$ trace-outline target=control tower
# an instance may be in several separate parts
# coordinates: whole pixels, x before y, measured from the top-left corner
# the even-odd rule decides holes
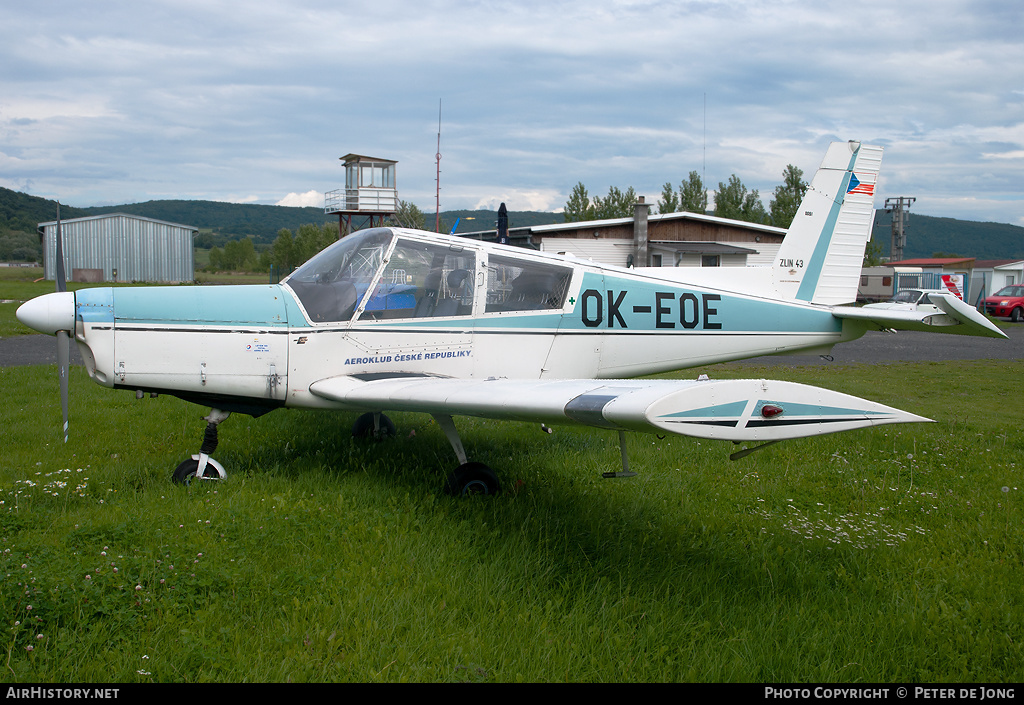
[[[345,171],[345,188],[329,191],[325,195],[325,214],[337,213],[339,218],[339,231],[343,235],[353,231],[352,220],[354,216],[367,218],[362,227],[383,225],[385,218],[397,212],[398,202],[395,178],[395,161],[354,154],[349,154],[341,158]]]

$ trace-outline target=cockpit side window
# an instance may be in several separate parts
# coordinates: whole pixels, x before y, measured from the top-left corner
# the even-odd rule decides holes
[[[493,256],[488,259],[487,296],[485,312],[561,309],[564,304],[572,274],[572,269],[546,263],[507,257]]]
[[[916,303],[921,296],[922,292],[910,289],[912,290],[904,290],[897,293],[891,301],[895,303]]]
[[[441,245],[400,239],[393,250],[380,280],[376,283],[360,317],[360,321],[402,318],[418,318],[471,315],[473,309],[475,270],[475,252],[460,246]]]
[[[391,230],[384,228],[377,228],[351,234],[324,250],[304,264],[283,282],[296,294],[310,319],[315,323],[347,321],[352,318],[357,305],[367,290],[386,253],[393,236]]]

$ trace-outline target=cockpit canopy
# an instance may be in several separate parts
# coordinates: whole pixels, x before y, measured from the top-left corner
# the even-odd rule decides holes
[[[565,304],[572,268],[527,257],[490,254],[476,246],[443,240],[432,241],[405,236],[389,228],[373,228],[348,235],[309,260],[283,282],[295,293],[313,323],[342,322],[357,318],[361,320],[455,316],[512,311],[561,309]],[[486,290],[483,301],[479,303],[476,283],[482,279],[486,262]]]

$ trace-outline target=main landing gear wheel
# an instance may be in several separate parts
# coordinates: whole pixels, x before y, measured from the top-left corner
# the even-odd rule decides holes
[[[192,481],[197,478],[200,464],[200,456],[196,455],[184,461],[176,468],[172,476],[172,480],[179,484],[190,485]],[[211,458],[207,458],[200,480],[219,480],[225,478],[226,474],[221,465],[216,461]]]
[[[370,412],[362,415],[358,417],[353,426],[352,433],[353,437],[362,438],[382,438],[395,436],[397,432],[395,424],[384,414],[377,414]],[[375,416],[379,417],[379,421],[375,421]]]
[[[456,468],[448,477],[444,488],[446,493],[453,496],[478,495],[495,495],[500,493],[500,484],[496,475],[492,469],[483,463],[475,462],[467,462]]]

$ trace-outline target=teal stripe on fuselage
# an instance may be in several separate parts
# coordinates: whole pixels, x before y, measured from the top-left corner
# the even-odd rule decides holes
[[[670,335],[719,334],[838,334],[842,332],[842,322],[825,309],[804,304],[777,301],[690,287],[675,282],[617,276],[607,272],[587,271],[579,291],[569,302],[569,312],[528,311],[437,319],[415,318],[354,323],[354,330],[381,332],[452,331],[460,332],[598,334],[623,333]],[[348,328],[348,322],[341,321],[328,328]],[[297,313],[288,320],[304,320]]]
[[[506,313],[501,315],[485,314],[478,317],[466,316],[439,319],[425,318],[415,318],[399,320],[391,320],[379,323],[373,322],[367,325],[361,325],[357,322],[356,327],[360,330],[386,330],[400,332],[415,330],[431,331],[435,330],[469,332],[482,329],[507,330],[524,329],[530,331],[542,331],[552,333],[558,330],[563,315],[560,311],[555,313],[536,313],[528,315]]]
[[[827,310],[815,307],[685,286],[674,282],[632,278],[589,272],[585,276],[572,312],[567,315],[560,327],[561,331],[588,330],[594,332],[653,332],[665,334],[738,333],[840,333],[843,325]],[[737,277],[742,276],[742,269],[737,269]]]
[[[193,286],[120,288],[112,289],[113,313],[117,324],[180,324],[221,325],[239,327],[288,327],[288,318],[285,300],[291,297],[277,285],[248,285],[244,286]]]
[[[99,287],[79,290],[75,292],[76,317],[86,323],[113,323],[114,319],[113,302],[113,287]]]

